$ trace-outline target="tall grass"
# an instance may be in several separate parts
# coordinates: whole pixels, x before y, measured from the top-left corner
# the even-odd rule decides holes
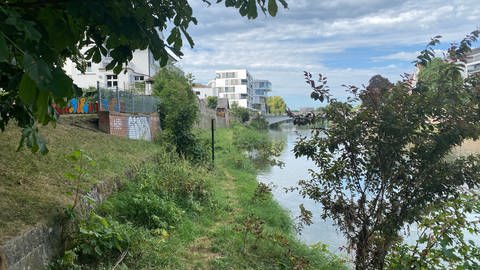
[[[216,159],[213,169],[193,164],[179,157],[175,153],[164,151],[157,155],[154,163],[148,164],[138,169],[135,179],[129,183],[118,193],[110,197],[94,214],[103,218],[109,229],[85,226],[88,222],[81,222],[73,239],[81,239],[85,235],[98,235],[99,242],[109,238],[104,236],[106,231],[111,240],[122,244],[111,246],[111,250],[103,250],[97,261],[83,258],[85,255],[82,249],[91,249],[91,242],[71,241],[76,244],[71,247],[67,257],[60,258],[55,266],[58,269],[78,267],[108,268],[116,264],[123,269],[345,269],[342,261],[321,247],[312,248],[299,243],[293,235],[293,227],[287,213],[273,200],[268,187],[257,184],[255,165],[244,153],[246,149],[238,143],[253,135],[250,130],[238,126],[231,129],[219,129],[216,133]],[[268,137],[262,137],[258,141],[269,143]],[[74,260],[66,261],[74,253]],[[128,244],[124,245],[124,239],[128,239]],[[265,133],[254,136],[267,136]],[[257,150],[253,145],[250,150]],[[80,263],[87,262],[86,266]]]

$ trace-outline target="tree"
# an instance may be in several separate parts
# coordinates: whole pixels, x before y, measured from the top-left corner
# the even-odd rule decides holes
[[[179,154],[193,160],[200,160],[202,155],[198,150],[198,142],[192,131],[194,123],[198,120],[198,106],[196,97],[192,90],[188,80],[182,73],[181,70],[173,66],[169,66],[161,69],[154,77],[153,94],[159,97],[159,113],[160,123],[162,130],[160,137],[162,142],[172,144]]]
[[[301,121],[295,119],[297,123],[312,122],[322,118],[329,123],[328,127],[313,128],[311,138],[301,137],[294,148],[295,157],[304,156],[314,161],[318,171],[311,171],[311,179],[300,181],[298,189],[303,195],[323,204],[322,218],[331,218],[347,238],[349,251],[354,251],[356,269],[384,269],[385,258],[394,244],[402,240],[399,233],[405,225],[418,221],[427,214],[430,207],[442,207],[444,202],[453,200],[461,195],[464,187],[472,188],[480,186],[480,156],[450,157],[451,150],[462,143],[464,139],[478,139],[480,134],[480,98],[478,81],[464,83],[460,75],[458,64],[452,61],[443,61],[440,68],[436,69],[436,60],[432,59],[434,46],[440,41],[435,37],[418,58],[417,64],[421,66],[425,74],[433,73],[437,76],[420,76],[416,85],[410,80],[405,80],[394,85],[379,77],[374,77],[366,89],[349,86],[353,97],[345,102],[338,101],[330,95],[325,77],[319,76],[318,84],[312,79],[312,75],[306,72],[307,83],[313,88],[312,98],[329,104],[321,114],[311,116]],[[477,40],[480,31],[475,31],[463,40],[460,45],[449,50],[450,58],[463,59],[472,42]],[[353,110],[353,105],[361,101],[358,110]]]
[[[286,105],[282,97],[278,96],[270,96],[272,97],[268,97],[266,102],[268,111],[269,113],[277,115],[282,114],[284,114],[286,111]]]
[[[61,106],[66,104],[66,100],[72,97],[75,86],[62,68],[66,59],[71,59],[80,71],[85,72],[87,60],[99,63],[108,54],[112,59],[105,69],[112,70],[117,74],[121,72],[128,61],[132,59],[132,52],[137,49],[150,49],[155,59],[160,60],[163,67],[168,61],[168,49],[178,56],[182,55],[183,38],[193,47],[194,43],[188,32],[188,27],[197,21],[187,0],[78,1],[74,0],[56,1],[35,0],[31,1],[10,0],[0,3],[0,109],[0,128],[3,132],[10,119],[16,120],[18,125],[23,128],[21,146],[25,143],[34,152],[39,151],[44,153],[48,151],[36,128],[35,122],[45,125],[56,120],[52,102]],[[240,14],[254,20],[258,15],[257,9],[274,17],[278,9],[277,0],[261,0],[257,1],[245,0],[226,0],[224,6],[237,8]],[[166,38],[159,36],[159,32],[170,31]],[[283,7],[287,7],[286,0],[278,0]]]
[[[211,109],[216,109],[218,104],[218,97],[214,96],[208,96],[206,99],[207,103],[207,107]]]
[[[249,121],[250,119],[250,111],[248,108],[240,107],[237,103],[233,103],[231,107],[231,111],[232,115],[238,119],[241,123],[245,123]]]

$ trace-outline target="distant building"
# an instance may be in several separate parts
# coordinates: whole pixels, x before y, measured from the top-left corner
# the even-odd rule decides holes
[[[253,109],[253,79],[249,72],[245,69],[236,69],[234,70],[220,70],[216,71],[216,76],[213,89],[217,93],[219,98],[227,98],[229,103],[230,108],[234,103],[241,107]]]
[[[272,85],[270,81],[266,80],[260,80],[255,79],[253,83],[254,87],[253,103],[252,107],[260,112],[260,113],[265,114],[267,113],[266,98],[267,100],[268,92],[272,92]]]
[[[76,67],[75,63],[68,59],[63,67],[67,75],[71,77],[76,85],[81,88],[97,87],[97,81],[102,88],[118,89],[122,91],[135,91],[144,94],[150,95],[152,92],[152,77],[157,73],[160,68],[160,64],[159,61],[155,60],[150,50],[137,50],[133,52],[133,59],[124,66],[124,70],[117,75],[111,70],[106,71],[106,66],[111,62],[112,58],[109,56],[104,56],[99,63],[87,62],[87,65],[85,73],[81,73]],[[171,55],[170,57],[171,63],[176,61]]]
[[[218,96],[218,94],[214,87],[215,83],[215,81],[211,81],[207,85],[196,83],[195,82],[192,86],[192,90],[196,95],[199,99],[204,99],[210,96]]]
[[[472,49],[467,55],[467,61],[465,67],[465,71],[466,71],[465,75],[469,75],[474,74],[480,72],[480,48],[474,48],[476,49]]]

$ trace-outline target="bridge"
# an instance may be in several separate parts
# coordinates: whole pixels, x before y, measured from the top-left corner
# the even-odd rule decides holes
[[[266,121],[268,122],[269,126],[277,124],[284,123],[288,122],[293,121],[292,118],[286,115],[266,115],[265,118]]]

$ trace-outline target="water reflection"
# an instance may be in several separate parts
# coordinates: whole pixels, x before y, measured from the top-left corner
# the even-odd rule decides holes
[[[285,149],[279,159],[286,163],[284,168],[274,167],[267,168],[259,174],[258,180],[265,183],[273,183],[276,187],[273,191],[273,195],[282,206],[290,211],[292,218],[300,215],[299,204],[303,203],[306,208],[312,210],[313,214],[313,224],[304,228],[299,238],[307,244],[313,244],[320,242],[327,244],[332,252],[336,253],[340,253],[340,247],[344,246],[346,242],[344,237],[338,232],[333,224],[332,220],[323,220],[320,216],[322,206],[307,198],[302,198],[297,192],[285,192],[284,188],[295,186],[300,179],[309,179],[308,170],[316,168],[313,163],[305,158],[296,159],[293,154],[292,150],[299,135],[309,135],[309,130],[297,130],[292,127],[288,129],[280,131],[271,131],[271,135],[275,140],[285,140]]]

